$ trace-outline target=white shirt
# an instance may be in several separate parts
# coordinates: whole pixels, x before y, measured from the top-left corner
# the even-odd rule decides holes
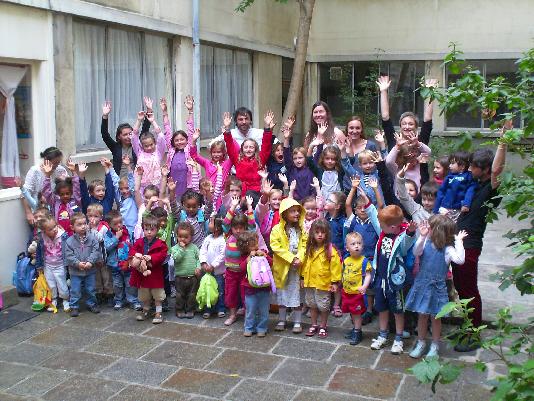
[[[225,266],[224,262],[226,242],[223,234],[215,238],[211,233],[210,235],[205,238],[200,249],[199,255],[199,259],[200,263],[206,263],[214,268],[214,274],[219,275],[223,274],[225,270]]]
[[[41,171],[40,166],[32,166],[29,170],[26,176],[24,184],[24,188],[28,190],[32,198],[37,199],[38,192],[42,191],[45,177],[44,173]],[[52,174],[51,179],[51,185],[52,191],[54,191],[55,185],[55,179],[62,176],[68,176],[67,170],[59,164]]]
[[[246,139],[252,139],[256,141],[261,150],[262,141],[264,130],[255,128],[250,128],[246,135],[243,135],[238,128],[234,128],[230,130],[232,136],[240,147]],[[214,140],[224,141],[224,137],[222,133],[221,135],[217,136]],[[276,137],[274,143],[278,143],[278,139]]]

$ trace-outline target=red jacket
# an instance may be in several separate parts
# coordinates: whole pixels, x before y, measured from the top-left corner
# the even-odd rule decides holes
[[[240,147],[231,135],[230,131],[226,131],[224,134],[224,138],[229,158],[236,169],[236,175],[242,182],[242,194],[245,195],[248,190],[261,191],[261,178],[257,171],[261,170],[265,166],[270,156],[272,148],[272,130],[264,130],[261,147],[259,154],[261,165],[259,165],[255,157],[250,159],[246,158],[239,159]]]
[[[168,248],[166,244],[161,240],[157,238],[149,249],[148,254],[152,259],[152,263],[151,274],[145,277],[135,269],[131,269],[130,286],[138,288],[164,288],[164,275],[162,266],[167,256]],[[144,249],[144,238],[139,238],[129,250],[129,259],[131,259],[135,253],[145,254]]]

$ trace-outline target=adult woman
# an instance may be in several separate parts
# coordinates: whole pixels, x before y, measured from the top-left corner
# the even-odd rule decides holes
[[[310,129],[306,135],[304,141],[304,147],[307,149],[312,141],[316,138],[318,131],[318,126],[322,124],[326,123],[327,127],[324,137],[324,142],[325,146],[333,143],[336,141],[345,141],[345,136],[341,130],[336,127],[333,121],[330,109],[326,103],[322,101],[317,101],[312,107],[311,119],[310,124]]]
[[[31,167],[26,175],[23,189],[27,191],[29,196],[33,199],[38,199],[38,198],[43,187],[45,176],[40,167],[41,162]],[[69,175],[64,167],[60,165],[63,155],[60,149],[56,147],[50,147],[41,152],[40,157],[50,162],[53,168],[53,172],[51,177],[52,189],[53,191],[55,185],[54,183],[56,178]],[[33,225],[35,223],[32,211],[30,205],[26,199],[22,198],[23,205],[25,210],[26,218],[29,224]]]

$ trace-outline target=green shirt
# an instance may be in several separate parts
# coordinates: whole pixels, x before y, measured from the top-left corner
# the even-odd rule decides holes
[[[191,276],[195,275],[195,270],[200,267],[199,254],[199,250],[197,246],[191,243],[184,248],[177,244],[171,248],[170,254],[174,261],[175,276]]]

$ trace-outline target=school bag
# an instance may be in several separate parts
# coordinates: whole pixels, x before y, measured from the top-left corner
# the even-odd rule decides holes
[[[398,255],[397,254],[395,266],[390,273],[390,279],[391,285],[394,289],[399,290],[412,283],[413,281],[413,270],[415,262],[415,257],[413,253],[414,244],[408,250],[406,256]],[[384,237],[384,233],[382,232],[379,237],[376,250],[380,250],[381,243]],[[398,236],[404,232],[406,226],[403,226],[403,230],[394,238],[393,243],[397,240]]]
[[[39,272],[38,277],[33,287],[34,297],[34,301],[31,307],[32,311],[41,311],[48,307],[48,306],[52,305],[52,293],[47,283],[43,272]],[[53,307],[55,313],[57,313],[57,308]]]
[[[251,256],[247,264],[247,275],[249,283],[252,287],[256,288],[260,288],[271,287],[272,292],[276,294],[276,289],[274,279],[272,274],[272,270],[266,257],[262,256]]]
[[[33,295],[33,286],[35,278],[35,266],[31,263],[31,259],[24,251],[17,256],[16,270],[13,273],[12,279],[12,283],[16,288],[18,295],[27,297]]]
[[[128,271],[129,267],[128,258],[130,247],[131,246],[130,237],[128,236],[127,238],[122,241],[119,241],[117,248],[118,265],[121,271]]]
[[[199,309],[210,308],[214,306],[217,302],[219,294],[218,290],[218,286],[217,282],[215,278],[212,274],[206,273],[200,281],[199,286],[196,297]]]

